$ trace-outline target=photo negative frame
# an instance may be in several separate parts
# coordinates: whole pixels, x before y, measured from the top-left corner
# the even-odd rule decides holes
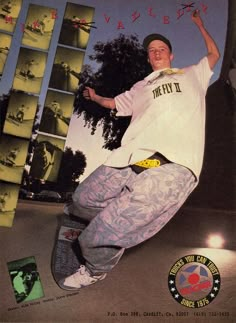
[[[51,75],[49,83],[49,88],[57,89],[62,91],[74,93],[78,89],[79,79],[79,74],[81,71],[83,63],[85,53],[83,51],[75,50],[59,46],[58,45],[54,61]]]
[[[69,125],[72,113],[73,113],[74,95],[59,92],[50,90],[47,93],[41,120],[39,128],[39,131],[59,136],[66,137],[68,132]]]
[[[82,49],[86,50],[89,39],[90,33],[91,28],[97,28],[94,24],[93,18],[94,16],[95,8],[81,5],[73,3],[67,3],[66,9],[64,14],[62,26],[59,39],[59,43],[65,45],[73,47]]]
[[[35,94],[39,94],[40,92],[45,70],[47,58],[47,53],[40,51],[38,51],[21,47],[19,54],[13,82],[13,89]]]
[[[32,130],[34,123],[36,112],[37,110],[38,98],[37,96],[29,95],[25,93],[12,92],[10,98],[8,106],[7,111],[6,119],[4,124],[3,133],[24,138],[30,139],[32,135]]]
[[[38,179],[45,182],[56,182],[58,175],[61,161],[65,144],[65,140],[54,137],[39,134],[36,139],[36,145],[34,149],[34,153],[30,170],[30,176],[34,179]]]
[[[12,36],[11,35],[0,32],[0,76],[2,76],[4,69],[5,65],[9,52],[12,40]]]
[[[2,182],[0,180],[0,225],[2,226],[11,227],[13,222],[15,211],[17,204],[20,186],[15,184],[8,183]]]
[[[9,32],[14,32],[17,21],[22,5],[22,0],[0,0],[0,30],[3,30]]]
[[[38,5],[30,4],[29,7],[24,28],[22,41],[22,45],[24,45],[44,50],[48,50],[50,45],[51,40],[55,22],[55,15],[56,9]]]
[[[29,141],[24,139],[12,136],[6,135],[2,135],[0,138],[0,180],[13,183],[20,184],[21,182],[28,150]]]

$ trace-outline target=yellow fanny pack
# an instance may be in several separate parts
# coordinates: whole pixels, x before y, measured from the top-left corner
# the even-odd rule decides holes
[[[160,166],[171,162],[162,155],[158,153],[156,153],[144,160],[137,162],[134,164],[130,165],[130,166],[135,173],[140,173],[146,169],[159,167]]]
[[[135,165],[142,167],[147,168],[159,167],[161,165],[161,161],[158,159],[147,159],[140,161],[134,164]]]

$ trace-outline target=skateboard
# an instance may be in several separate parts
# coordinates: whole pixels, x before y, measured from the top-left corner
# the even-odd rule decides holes
[[[51,267],[53,277],[57,284],[61,279],[62,279],[70,275],[76,271],[79,267],[79,266],[84,264],[85,262],[79,247],[78,238],[81,233],[89,223],[75,216],[67,215],[63,214],[59,219],[59,221],[55,239],[55,242],[52,254]]]
[[[21,118],[19,118],[13,115],[14,114],[10,114],[7,116],[7,120],[12,123],[13,123],[18,126],[23,122],[23,119]]]
[[[4,158],[0,159],[0,163],[5,166],[12,167],[20,167],[25,165],[16,165],[14,160],[11,160],[13,159],[6,157],[8,158],[2,159]]]
[[[28,78],[26,79],[32,80],[36,79],[35,75],[31,73],[26,74],[28,73],[22,70],[21,72],[20,70],[20,72],[16,74],[16,76],[21,77]]]

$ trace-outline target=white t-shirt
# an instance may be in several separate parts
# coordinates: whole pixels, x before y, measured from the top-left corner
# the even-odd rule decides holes
[[[205,96],[209,81],[213,73],[209,66],[207,57],[203,57],[198,64],[182,69],[183,73],[162,76],[158,78],[160,71],[154,71],[143,80],[136,83],[131,89],[115,97],[116,108],[118,112],[116,116],[132,116],[131,122],[122,139],[121,147],[113,151],[104,164],[113,167],[124,167],[149,157],[156,151],[160,153],[173,162],[184,166],[190,169],[198,177],[201,171],[203,159],[205,138]]]

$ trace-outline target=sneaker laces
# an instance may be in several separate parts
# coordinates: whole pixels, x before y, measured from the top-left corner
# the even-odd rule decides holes
[[[98,280],[95,277],[91,276],[89,272],[85,266],[83,265],[81,265],[77,271],[72,275],[74,280],[77,282],[79,282],[81,284],[87,284],[92,282],[96,282]],[[100,277],[99,275],[98,278]]]

